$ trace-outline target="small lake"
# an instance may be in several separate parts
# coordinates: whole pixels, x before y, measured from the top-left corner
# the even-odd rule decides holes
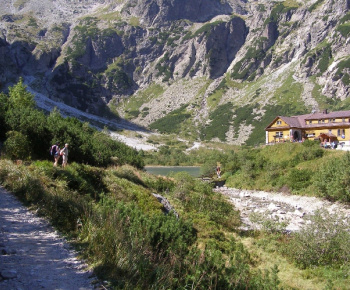
[[[167,175],[171,172],[177,173],[178,172],[186,172],[190,174],[191,176],[195,177],[199,177],[200,175],[200,167],[194,166],[144,166],[145,170],[149,173],[156,175],[169,176]]]

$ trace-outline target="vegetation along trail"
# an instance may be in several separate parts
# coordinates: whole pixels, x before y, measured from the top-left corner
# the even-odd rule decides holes
[[[93,281],[92,274],[84,263],[76,258],[76,254],[68,245],[62,237],[43,219],[38,217],[27,209],[12,195],[0,187],[0,249],[1,253],[0,260],[0,289],[93,289],[92,283]]]

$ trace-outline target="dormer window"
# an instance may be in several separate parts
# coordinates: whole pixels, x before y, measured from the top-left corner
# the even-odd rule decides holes
[[[312,120],[309,120],[309,124],[312,124]]]

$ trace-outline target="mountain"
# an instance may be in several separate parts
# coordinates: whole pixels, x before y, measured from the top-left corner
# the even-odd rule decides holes
[[[265,141],[264,129],[276,115],[292,115],[325,109],[332,110],[350,109],[350,0],[287,0],[283,1],[241,0],[53,0],[0,0],[0,87],[4,90],[21,76],[32,89],[56,101],[63,102],[82,111],[111,118],[118,117],[163,133],[174,133],[185,139],[218,141],[234,144],[257,144]]]

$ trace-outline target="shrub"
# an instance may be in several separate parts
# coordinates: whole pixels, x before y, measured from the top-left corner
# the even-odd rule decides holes
[[[6,156],[12,160],[20,159],[22,160],[26,160],[30,159],[31,151],[31,147],[29,142],[26,136],[19,132],[15,131],[9,131],[6,135],[7,138],[4,144],[4,147]]]
[[[229,129],[230,125],[232,121],[233,113],[232,111],[233,107],[232,102],[227,104],[218,106],[214,111],[210,113],[209,117],[211,121],[210,124],[205,127],[201,130],[201,140],[210,140],[214,138],[218,138],[222,141],[225,141],[226,137],[226,133]]]
[[[341,158],[334,158],[329,160],[325,163],[323,165],[315,175],[315,179],[314,183],[320,194],[322,196],[332,200],[350,201],[350,153],[348,152]]]
[[[70,160],[93,165],[106,166],[115,163],[119,165],[129,163],[141,169],[144,165],[141,157],[137,151],[120,142],[111,139],[106,132],[100,132],[75,118],[63,118],[57,110],[53,110],[49,116],[34,108],[34,96],[27,92],[26,88],[21,81],[9,90],[9,96],[2,94],[0,96],[0,101],[5,100],[5,106],[0,108],[0,121],[4,121],[5,124],[0,124],[0,129],[3,128],[7,131],[14,131],[18,133],[9,133],[10,140],[7,141],[8,153],[11,159],[28,158],[31,154],[33,158],[46,159],[49,157],[48,149],[52,144],[57,142],[70,144]],[[26,153],[18,151],[19,148],[23,148],[26,144]],[[0,140],[5,133],[0,132]]]
[[[162,133],[169,133],[167,134],[175,133],[179,133],[181,129],[181,125],[189,118],[191,117],[191,114],[186,112],[186,104],[178,109],[175,110],[171,112],[164,117],[159,119],[151,124],[150,127],[151,129],[155,129]]]
[[[350,249],[348,246],[350,242],[350,230],[349,225],[350,219],[343,214],[338,212],[330,214],[326,209],[320,209],[315,212],[314,216],[309,217],[311,222],[305,225],[300,231],[293,234],[283,250],[286,250],[286,255],[302,268],[325,265],[341,265],[348,264],[350,260]]]
[[[289,188],[290,188],[297,191],[308,187],[311,183],[311,179],[312,173],[310,170],[304,169],[296,169],[294,168],[290,170],[286,179],[286,182]]]

